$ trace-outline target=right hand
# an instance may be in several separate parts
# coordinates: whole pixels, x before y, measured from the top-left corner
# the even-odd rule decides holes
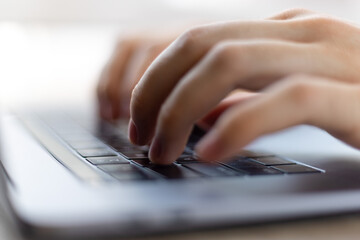
[[[194,124],[205,116],[234,89],[241,88],[259,93],[251,100],[236,104],[223,113],[195,148],[197,154],[202,160],[213,161],[227,159],[258,137],[299,124],[310,124],[324,129],[334,136],[355,147],[360,148],[360,96],[359,92],[360,40],[360,26],[339,19],[305,10],[297,9],[281,13],[269,19],[253,21],[236,21],[205,25],[191,29],[184,33],[161,54],[146,71],[133,92],[131,102],[131,119],[129,129],[129,136],[132,142],[139,145],[151,144],[149,155],[152,162],[163,164],[173,163],[183,151]]]

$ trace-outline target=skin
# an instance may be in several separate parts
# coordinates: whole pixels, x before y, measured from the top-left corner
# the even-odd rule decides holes
[[[149,158],[155,163],[164,164],[172,163],[182,153],[189,135],[195,123],[210,130],[196,147],[197,154],[205,161],[214,161],[231,157],[257,137],[299,124],[310,124],[324,129],[334,136],[355,147],[360,148],[360,80],[358,72],[360,68],[360,30],[357,25],[302,9],[294,9],[279,14],[267,19],[258,21],[237,21],[211,24],[193,28],[182,34],[163,51],[145,71],[132,93],[130,108],[129,138],[134,143],[140,145],[151,144]],[[247,90],[238,92],[238,88]]]
[[[153,60],[175,39],[174,34],[170,35],[166,35],[154,34],[158,37],[153,37],[149,35],[136,35],[132,34],[120,39],[117,43],[113,54],[104,68],[101,74],[99,83],[97,87],[97,92],[99,107],[99,115],[104,119],[110,121],[114,121],[120,118],[127,118],[131,115],[129,109],[131,94],[132,90]]]

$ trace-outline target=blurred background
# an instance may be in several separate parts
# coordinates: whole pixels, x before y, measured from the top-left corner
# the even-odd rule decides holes
[[[243,0],[106,0],[0,0],[0,104],[4,108],[21,106],[25,107],[37,105],[85,103],[93,104],[94,100],[94,91],[99,74],[110,55],[117,38],[127,32],[146,31],[168,31],[195,23],[235,19],[260,19],[274,14],[289,8],[298,7],[306,8],[330,14],[356,22],[360,22],[360,1],[349,0],[340,1],[336,0],[318,1],[308,0],[281,0],[265,1]]]

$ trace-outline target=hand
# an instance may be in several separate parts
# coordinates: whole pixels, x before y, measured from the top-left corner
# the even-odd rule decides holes
[[[99,113],[102,118],[108,120],[115,120],[119,118],[125,118],[129,117],[129,110],[130,98],[132,90],[137,83],[144,72],[151,63],[168,45],[174,38],[171,34],[167,35],[153,33],[154,37],[146,34],[138,35],[127,35],[120,39],[112,56],[102,72],[98,86],[97,91],[99,106]]]
[[[235,89],[240,88],[259,92],[245,101],[233,102],[227,110],[223,111],[211,129],[196,147],[197,154],[203,159],[210,161],[228,158],[259,136],[302,123],[315,125],[326,130],[331,134],[356,147],[360,147],[360,90],[359,86],[360,52],[360,29],[352,24],[305,10],[291,10],[262,21],[236,21],[207,25],[194,28],[181,35],[159,56],[147,70],[133,92],[131,100],[131,118],[128,135],[133,142],[140,145],[151,143],[150,158],[153,162],[164,164],[173,162],[183,150],[194,123],[206,116],[227,94]]]

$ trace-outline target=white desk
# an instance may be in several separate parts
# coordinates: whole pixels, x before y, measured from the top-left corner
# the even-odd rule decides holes
[[[128,27],[139,26],[139,21],[133,24],[115,23],[98,24],[90,23],[83,24],[55,23],[36,23],[12,22],[2,21],[0,25],[0,102],[2,107],[25,106],[48,104],[70,104],[74,102],[89,103],[94,101],[93,94],[99,72],[110,54],[118,32]],[[359,239],[360,233],[360,216],[352,216],[335,217],[316,220],[306,220],[289,223],[284,223],[198,232],[150,237],[145,239],[289,239],[302,239],[306,238],[319,239]],[[173,1],[172,5],[167,5],[166,13],[163,19],[172,15],[174,22],[179,23],[179,17],[184,17],[187,22],[196,17],[203,18],[223,19],[246,18],[260,18],[290,7],[305,7],[333,14],[360,22],[360,3],[356,1],[288,1],[276,0],[269,4],[262,1],[221,1],[221,5],[213,3],[206,6],[208,15],[200,14],[205,11],[189,11],[194,1],[184,1],[186,4],[179,4],[180,1]],[[22,239],[21,235],[9,226],[0,211],[0,239]],[[150,12],[150,16],[141,15],[145,22],[148,17],[153,17]],[[208,1],[199,1],[198,5],[205,4]],[[229,6],[225,4],[232,4],[237,7]],[[158,18],[153,22],[159,22]],[[219,5],[218,13],[216,10]]]
[[[306,239],[327,240],[355,240],[359,239],[360,233],[360,215],[343,216],[313,220],[304,220],[287,223],[279,223],[263,225],[251,226],[214,230],[207,230],[185,233],[167,234],[159,236],[152,236],[141,238],[135,238],[139,240],[220,240],[237,240],[241,239],[248,240],[302,240]],[[0,214],[0,239],[5,240],[25,240],[25,238],[19,234],[7,220],[3,218],[3,213],[1,209]]]

